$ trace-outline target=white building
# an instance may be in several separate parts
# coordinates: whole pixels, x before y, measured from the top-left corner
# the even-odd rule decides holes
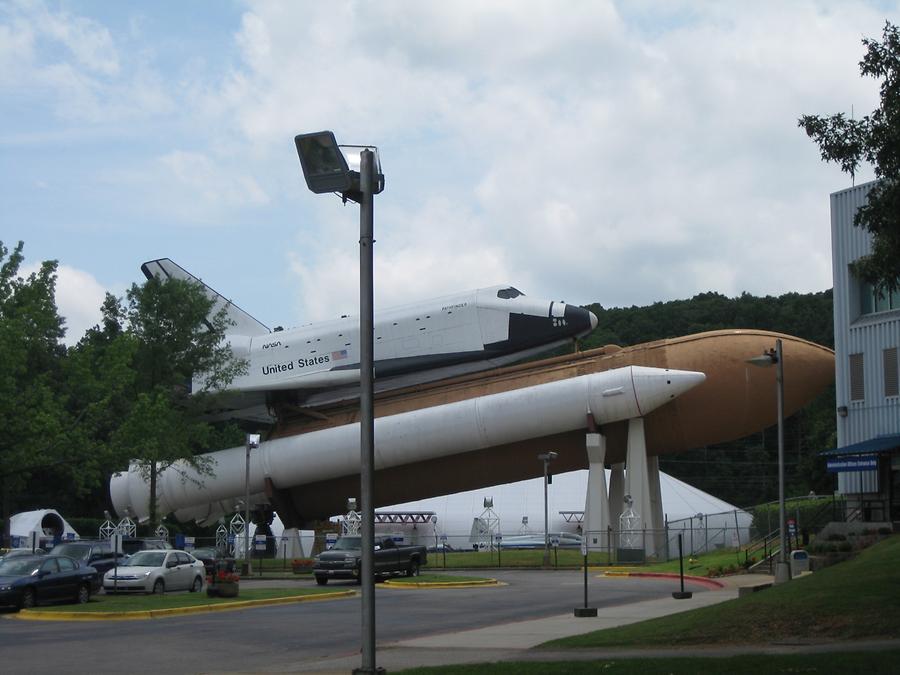
[[[868,183],[831,194],[831,219],[833,260],[837,422],[837,448],[826,452],[830,470],[838,473],[838,492],[845,494],[852,509],[860,509],[861,519],[869,521],[900,521],[900,375],[898,371],[898,347],[900,343],[900,292],[884,294],[856,277],[851,270],[850,264],[871,251],[873,238],[868,231],[852,224],[858,209],[865,204],[874,183]]]

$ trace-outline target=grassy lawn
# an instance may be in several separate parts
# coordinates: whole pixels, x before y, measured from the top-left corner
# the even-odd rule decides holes
[[[396,584],[410,583],[414,584],[419,583],[437,583],[460,582],[478,582],[491,581],[486,577],[479,577],[455,574],[421,574],[417,577],[399,577],[390,579],[391,583]]]
[[[498,551],[455,551],[446,553],[446,569],[457,568],[498,568],[535,567],[541,567],[543,562],[543,549],[523,549],[521,550],[503,550],[498,557]],[[557,565],[557,559],[559,567],[580,567],[583,563],[583,557],[578,549],[559,549],[556,556],[551,549],[550,562],[551,566]],[[444,568],[444,553],[428,553],[428,567],[432,569]],[[609,560],[607,553],[589,553],[589,565],[607,565]]]
[[[543,549],[518,550],[490,551],[459,551],[447,552],[446,557],[441,553],[429,553],[427,570],[521,568],[541,568],[543,563]],[[727,568],[731,566],[739,568],[744,556],[732,548],[696,556],[694,563],[686,556],[684,560],[685,575],[706,576],[709,569]],[[286,563],[281,559],[253,559],[254,577],[269,578],[293,577],[290,559]],[[578,568],[583,564],[583,557],[578,549],[560,549],[555,553],[551,551],[550,561],[551,567]],[[679,572],[678,559],[669,562],[641,564],[633,567],[634,571],[659,572]],[[609,555],[604,552],[590,552],[588,558],[588,565],[603,567],[609,566]]]
[[[896,572],[900,558],[900,536],[893,536],[862,552],[854,559],[752,595],[713,606],[634,624],[550,642],[542,646],[553,647],[658,646],[662,645],[737,644],[761,643],[790,639],[835,640],[900,637],[900,575]]]
[[[208,597],[205,592],[199,593],[172,593],[161,595],[109,595],[103,594],[92,597],[91,601],[84,605],[70,604],[61,604],[37,607],[30,611],[39,612],[55,611],[74,612],[111,612],[142,611],[226,603],[230,602],[310,595],[333,592],[337,589],[309,588],[291,588],[289,589],[241,589],[239,596],[235,598]]]
[[[865,652],[830,654],[766,655],[745,655],[725,658],[703,657],[679,657],[578,661],[532,662],[507,662],[411,669],[400,671],[405,675],[439,674],[444,675],[472,675],[480,673],[495,675],[577,675],[599,673],[606,675],[696,675],[700,673],[727,673],[731,675],[752,675],[784,673],[865,673],[869,675],[892,675],[900,658],[900,650],[878,652]]]
[[[543,567],[543,549],[503,551],[498,558],[497,551],[455,551],[446,554],[446,568],[444,555],[440,553],[429,554],[428,565],[429,569],[480,568],[530,568]],[[724,549],[706,554],[684,559],[684,571],[686,575],[706,576],[710,569],[733,567],[739,569],[744,555],[733,549]],[[570,568],[580,568],[584,562],[580,550],[560,549],[555,553],[551,551],[550,561],[551,567]],[[631,570],[642,572],[679,572],[679,563],[676,559],[669,562],[628,565]],[[608,553],[603,552],[591,552],[588,557],[589,566],[605,567],[610,565]]]
[[[743,562],[743,554],[733,549],[725,549],[704,554],[684,558],[684,575],[708,576],[709,570],[714,570],[718,576],[720,570],[726,573],[733,573],[743,569],[739,562]],[[633,571],[642,572],[662,572],[679,573],[679,561],[676,559],[668,562],[654,563],[635,567]],[[732,572],[727,572],[730,567]]]

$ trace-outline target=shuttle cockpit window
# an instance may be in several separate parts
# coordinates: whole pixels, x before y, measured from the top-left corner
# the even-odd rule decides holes
[[[517,289],[513,287],[502,289],[497,292],[497,297],[503,299],[511,299],[525,295]]]

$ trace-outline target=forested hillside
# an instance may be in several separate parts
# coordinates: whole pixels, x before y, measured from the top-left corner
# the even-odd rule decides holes
[[[598,303],[589,307],[599,318],[598,328],[581,345],[584,350],[612,343],[623,346],[706,331],[730,328],[756,328],[786,333],[833,348],[832,290],[818,293],[760,297],[744,294],[736,298],[728,298],[717,293],[703,293],[693,298],[638,307],[605,309]],[[776,428],[740,440],[662,457],[660,465],[663,471],[733,504],[745,506],[777,499],[777,441]],[[833,478],[824,471],[824,462],[816,453],[835,445],[835,396],[833,386],[805,409],[787,420],[785,428],[786,492],[788,496],[830,493],[833,489]]]

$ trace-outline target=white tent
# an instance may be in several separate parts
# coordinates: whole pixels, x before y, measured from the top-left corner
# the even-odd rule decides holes
[[[399,513],[420,514],[432,512],[437,522],[411,524],[389,523],[376,525],[377,530],[394,533],[411,542],[434,545],[446,535],[446,543],[455,548],[471,548],[473,523],[485,513],[485,498],[492,498],[492,513],[488,516],[500,518],[495,530],[505,538],[527,533],[543,533],[544,521],[543,477],[488,488],[421,500],[378,509],[379,514]],[[750,514],[660,471],[661,494],[664,512],[676,550],[678,532],[684,530],[686,551],[690,553],[688,537],[693,529],[695,551],[746,542],[749,536]],[[554,481],[548,487],[548,530],[553,533],[581,533],[580,514],[584,511],[588,476],[587,469],[552,476]],[[702,513],[703,519],[695,518]]]
[[[48,548],[56,542],[65,539],[78,539],[78,534],[64,518],[56,511],[52,509],[45,509],[14,514],[10,519],[10,532],[12,540],[12,548],[31,548],[33,544],[37,547]]]

